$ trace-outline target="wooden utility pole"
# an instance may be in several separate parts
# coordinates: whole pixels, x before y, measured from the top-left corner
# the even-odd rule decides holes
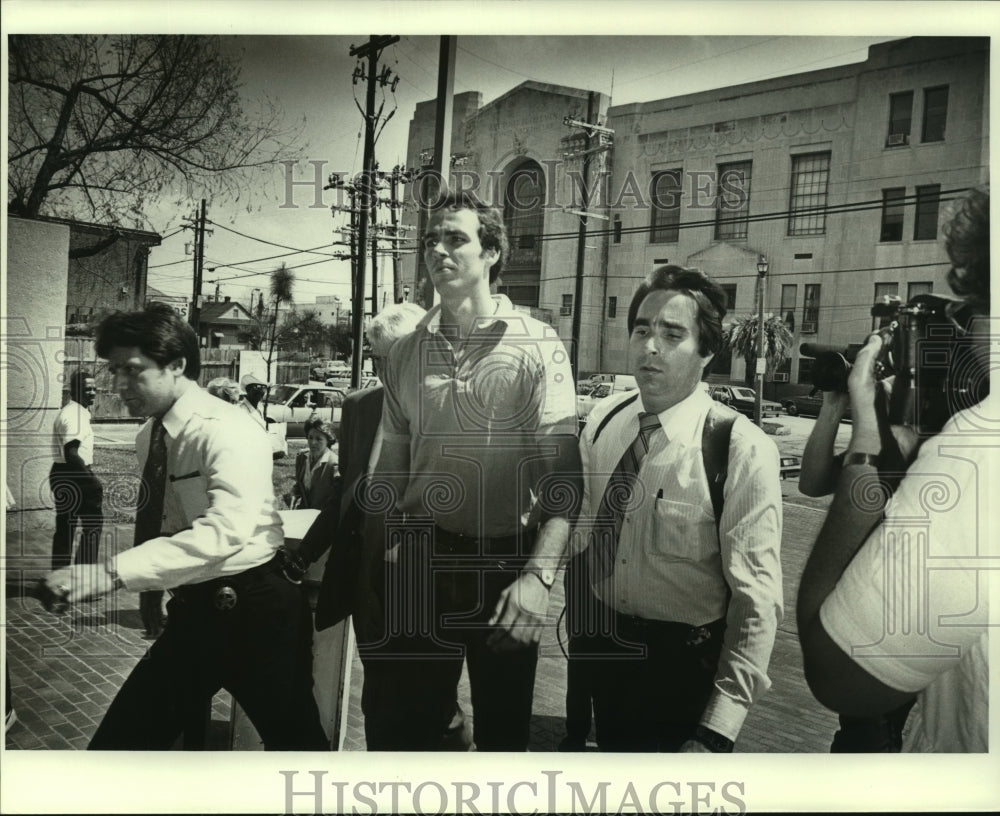
[[[352,334],[354,342],[354,353],[352,357],[352,387],[356,388],[360,385],[362,365],[362,351],[364,339],[364,299],[366,254],[368,250],[369,220],[373,201],[375,126],[375,103],[376,85],[380,80],[377,73],[378,58],[383,48],[399,41],[399,37],[371,35],[368,42],[356,48],[351,46],[350,55],[367,60],[367,88],[365,112],[365,135],[357,237],[357,275],[354,282],[354,301]],[[377,283],[373,273],[373,293]],[[377,302],[373,296],[373,315]]]
[[[192,305],[189,317],[189,321],[195,332],[200,338],[200,324],[201,298],[203,278],[204,248],[207,203],[205,199],[201,199],[200,211],[196,211],[194,222],[194,228],[195,234],[193,258],[194,262],[194,275]]]

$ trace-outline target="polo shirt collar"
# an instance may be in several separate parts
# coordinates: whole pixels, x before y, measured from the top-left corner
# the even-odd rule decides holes
[[[493,315],[477,317],[476,330],[490,326],[497,321],[508,322],[511,318],[519,315],[509,298],[502,293],[490,296],[495,305]],[[434,334],[439,331],[441,318],[441,304],[439,303],[430,309],[418,325],[430,334]]]

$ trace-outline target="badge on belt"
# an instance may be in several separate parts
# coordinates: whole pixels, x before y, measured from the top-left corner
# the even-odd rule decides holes
[[[216,609],[220,611],[228,611],[236,608],[238,597],[236,591],[232,586],[227,585],[223,585],[216,590],[213,599],[213,603]]]

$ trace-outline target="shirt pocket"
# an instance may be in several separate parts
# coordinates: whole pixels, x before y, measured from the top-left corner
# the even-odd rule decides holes
[[[714,516],[699,504],[662,498],[656,498],[654,507],[653,540],[647,544],[657,557],[673,560],[703,561],[718,553],[719,549]]]
[[[183,526],[190,526],[193,520],[199,516],[203,515],[208,505],[207,480],[199,474],[192,477],[178,478],[169,482],[177,502],[178,508],[183,517]]]

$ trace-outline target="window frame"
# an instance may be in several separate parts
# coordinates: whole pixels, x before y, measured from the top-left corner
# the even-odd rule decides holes
[[[883,199],[881,213],[879,243],[894,243],[903,241],[905,221],[905,209],[906,187],[892,187],[882,189]],[[898,237],[887,237],[887,230],[890,226],[894,228],[898,227]],[[893,217],[893,221],[889,221],[890,213]],[[898,214],[898,221],[894,218]],[[892,235],[896,235],[894,230]]]
[[[683,173],[682,168],[674,168],[667,170],[653,171],[650,186],[651,194],[651,209],[649,243],[654,244],[675,243],[679,242],[679,234]],[[664,192],[673,197],[668,204],[661,203],[660,183],[664,179],[672,179],[675,188]]]
[[[804,236],[825,235],[826,207],[828,198],[832,152],[828,150],[799,154],[791,156],[791,165],[789,207],[789,217],[787,227],[787,236]],[[797,190],[799,178],[818,173],[824,175],[821,193],[811,191],[811,185],[816,182],[807,182],[810,186],[809,191],[801,192]],[[825,159],[825,167],[818,170],[797,167],[800,163]],[[804,214],[795,214],[803,209],[811,211]],[[805,200],[805,204],[797,204],[796,199]],[[797,222],[804,222],[797,226]]]
[[[938,240],[938,222],[940,214],[940,206],[941,184],[930,184],[928,185],[918,185],[915,190],[915,196],[913,240],[917,241]],[[933,233],[926,229],[929,223],[933,223]],[[921,234],[923,229],[925,234]]]
[[[802,310],[802,323],[814,323],[818,329],[822,284],[818,283],[808,283],[804,285],[804,296]]]
[[[887,147],[903,146],[909,143],[912,133],[914,92],[911,90],[894,93],[890,93],[887,128],[886,143]],[[908,97],[908,103],[905,117],[893,115],[898,112],[895,108],[897,102]],[[890,137],[900,134],[904,136],[902,144],[898,145],[890,144]],[[898,122],[899,126],[894,128],[894,121]]]
[[[932,143],[945,141],[946,135],[949,92],[949,85],[941,85],[924,89],[921,135],[921,143]],[[931,107],[929,95],[943,92],[943,104],[939,106],[941,112],[931,119],[928,114]],[[928,136],[931,125],[940,131],[935,130],[934,135]]]
[[[753,165],[752,159],[717,164],[717,187],[714,238],[720,241],[746,241],[748,237],[749,215]],[[724,206],[726,200],[724,190],[726,186],[723,181],[727,174],[738,172],[745,169],[745,174],[741,182],[743,198],[739,206],[733,209],[734,215],[722,215],[730,209]]]

